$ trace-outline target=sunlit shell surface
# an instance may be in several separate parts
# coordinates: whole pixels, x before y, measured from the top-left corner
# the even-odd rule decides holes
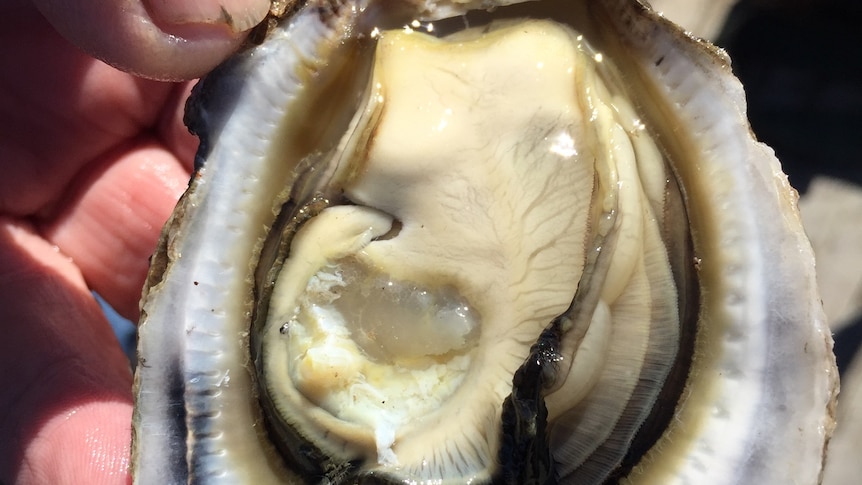
[[[263,43],[237,55],[200,82],[189,105],[187,121],[201,140],[196,174],[164,232],[144,293],[136,381],[133,468],[135,483],[500,483],[817,484],[831,430],[837,375],[815,283],[812,254],[796,211],[796,196],[770,149],[756,142],[749,131],[741,87],[720,50],[687,36],[635,0],[549,1],[494,7],[490,3],[368,2],[310,2],[272,28]]]

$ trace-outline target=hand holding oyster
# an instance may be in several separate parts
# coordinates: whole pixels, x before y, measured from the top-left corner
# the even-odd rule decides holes
[[[163,234],[149,277],[141,318],[133,458],[136,483],[698,483],[817,483],[830,430],[837,375],[814,281],[812,257],[795,209],[795,197],[770,150],[753,140],[745,120],[743,94],[721,51],[685,35],[636,0],[550,1],[501,6],[467,3],[309,2],[279,22],[262,43],[234,57],[199,83],[187,113],[188,125],[201,139],[196,175]]]

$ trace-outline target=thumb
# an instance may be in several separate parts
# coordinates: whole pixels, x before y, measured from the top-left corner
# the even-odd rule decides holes
[[[89,54],[125,71],[145,77],[163,80],[184,80],[198,77],[209,71],[234,51],[243,40],[246,32],[264,18],[270,7],[270,0],[121,0],[90,2],[70,2],[63,0],[33,0],[34,4],[62,35]]]

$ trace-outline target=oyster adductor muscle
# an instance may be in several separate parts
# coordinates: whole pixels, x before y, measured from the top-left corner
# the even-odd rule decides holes
[[[142,300],[132,469],[137,483],[665,483],[817,483],[830,430],[837,374],[814,280],[812,255],[795,210],[795,195],[769,149],[755,141],[748,130],[742,92],[720,50],[688,37],[637,1],[549,1],[467,12],[491,4],[310,1],[269,32],[264,42],[235,56],[199,83],[189,104],[188,124],[201,139],[196,174],[164,232]]]

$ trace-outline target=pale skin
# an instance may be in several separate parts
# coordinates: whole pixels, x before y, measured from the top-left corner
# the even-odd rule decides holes
[[[0,5],[0,137],[0,484],[125,484],[130,480],[128,472],[132,407],[132,373],[91,291],[98,292],[125,317],[137,320],[141,285],[161,227],[187,184],[197,141],[182,126],[182,108],[191,85],[187,82],[165,82],[140,78],[185,81],[204,74],[238,47],[248,29],[265,17],[269,0],[107,0],[99,2],[71,2],[60,0],[7,0]]]

